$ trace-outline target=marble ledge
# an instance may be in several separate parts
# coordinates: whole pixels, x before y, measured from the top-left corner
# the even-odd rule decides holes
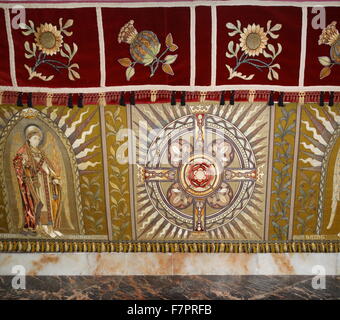
[[[313,282],[314,276],[303,275],[281,276],[242,275],[238,276],[219,275],[155,276],[146,275],[142,276],[26,276],[26,290],[14,289],[12,285],[13,276],[0,276],[0,300],[112,300],[190,300],[194,299],[201,300],[288,300],[340,300],[340,277],[334,276],[326,276],[325,281],[326,286],[322,290],[313,288]]]
[[[319,265],[325,268],[326,275],[340,275],[340,253],[294,253],[260,254],[246,254],[238,253],[234,254],[194,253],[176,253],[172,254],[154,253],[64,253],[60,254],[48,253],[21,254],[15,253],[0,253],[0,276],[12,275],[12,268],[17,265],[23,265],[27,275],[38,276],[53,276],[57,275],[74,276],[82,276],[137,275],[263,275],[315,275],[318,271],[314,267]]]

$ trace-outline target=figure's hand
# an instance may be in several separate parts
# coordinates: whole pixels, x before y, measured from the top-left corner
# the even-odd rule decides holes
[[[56,185],[58,184],[59,186],[60,182],[59,179],[54,179],[53,178],[52,183]]]
[[[25,154],[24,153],[22,157],[23,161],[23,165],[26,165],[28,161],[28,156]]]

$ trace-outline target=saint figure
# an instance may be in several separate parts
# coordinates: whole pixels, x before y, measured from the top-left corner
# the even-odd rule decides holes
[[[59,232],[61,220],[61,188],[60,177],[57,176],[54,166],[45,154],[39,147],[43,138],[43,134],[40,128],[35,125],[29,125],[25,130],[25,143],[17,152],[13,162],[21,195],[23,208],[24,220],[24,232],[33,235],[47,235],[53,238],[63,235]]]

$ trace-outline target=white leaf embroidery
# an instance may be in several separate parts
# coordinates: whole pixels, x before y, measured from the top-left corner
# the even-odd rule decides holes
[[[128,67],[126,70],[126,77],[127,81],[129,81],[135,73],[135,69],[132,67]]]
[[[167,55],[164,60],[165,60],[165,63],[170,64],[172,64],[176,60],[178,55],[177,54],[175,55]]]
[[[329,66],[331,65],[331,61],[329,57],[327,56],[320,56],[322,57],[318,57],[318,59],[321,65],[325,66]]]

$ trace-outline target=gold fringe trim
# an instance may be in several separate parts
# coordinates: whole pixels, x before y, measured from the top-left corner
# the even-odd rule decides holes
[[[0,91],[0,106],[2,103],[2,99],[4,92],[2,91]]]
[[[0,240],[0,252],[94,252],[143,252],[174,253],[176,252],[183,253],[279,253],[335,253],[340,252],[340,241],[308,242],[297,241],[268,243],[264,242],[242,242],[238,243],[230,242],[189,242],[185,243],[173,242],[132,242],[76,241],[24,240]]]

